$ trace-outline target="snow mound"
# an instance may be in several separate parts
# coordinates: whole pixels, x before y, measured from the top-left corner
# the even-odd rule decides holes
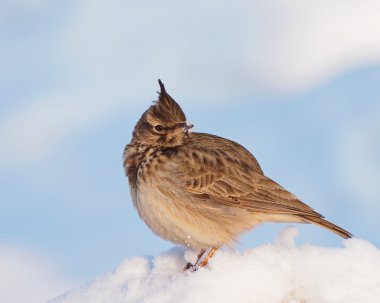
[[[181,272],[187,261],[194,261],[196,253],[180,248],[174,248],[154,258],[140,257],[125,260],[116,270],[94,280],[87,285],[54,299],[50,303],[90,302],[94,303],[109,302],[116,303],[147,302],[157,303],[178,302],[190,303],[227,302],[293,303],[354,302],[380,302],[380,250],[367,241],[356,239],[343,240],[344,248],[329,248],[307,245],[297,247],[293,241],[298,232],[293,226],[284,230],[279,236],[275,244],[268,244],[243,252],[227,250],[218,251],[210,262],[208,268],[202,268],[195,272]]]

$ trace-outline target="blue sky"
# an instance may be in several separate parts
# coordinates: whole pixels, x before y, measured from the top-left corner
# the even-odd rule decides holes
[[[0,193],[0,262],[11,258],[16,264],[32,255],[46,263],[40,267],[42,282],[55,280],[43,272],[52,265],[62,290],[115,268],[125,256],[154,255],[173,246],[150,233],[133,208],[122,166],[122,150],[130,140],[133,127],[144,110],[157,98],[158,78],[163,79],[169,93],[179,102],[197,131],[213,133],[237,141],[254,153],[267,175],[290,190],[330,220],[380,247],[378,212],[380,188],[380,23],[376,14],[380,8],[377,1],[348,2],[332,1],[236,1],[233,5],[226,1],[194,1],[191,5],[170,1],[161,2],[149,1],[67,1],[4,1],[0,5]],[[315,226],[300,226],[299,242],[340,247],[341,239]],[[240,250],[272,241],[283,225],[267,224],[241,238]],[[56,284],[49,295],[58,294]]]

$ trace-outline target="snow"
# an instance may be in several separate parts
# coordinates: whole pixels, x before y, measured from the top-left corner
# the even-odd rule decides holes
[[[227,248],[217,252],[210,262],[208,268],[202,268],[195,272],[181,272],[187,261],[193,261],[196,256],[195,252],[176,247],[154,258],[138,257],[127,259],[115,270],[100,277],[82,287],[71,291],[49,302],[58,303],[89,302],[93,303],[108,302],[118,303],[143,302],[161,303],[174,302],[195,303],[222,302],[298,303],[349,302],[380,302],[380,250],[365,240],[355,239],[343,240],[343,248],[331,248],[308,245],[297,246],[294,240],[299,230],[293,227],[289,227],[282,231],[275,242],[242,252],[232,250]]]

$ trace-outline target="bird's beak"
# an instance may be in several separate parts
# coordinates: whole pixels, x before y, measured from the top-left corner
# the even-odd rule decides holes
[[[194,125],[190,123],[186,123],[185,130],[188,131],[194,127]]]
[[[185,124],[184,124],[183,128],[185,132],[186,136],[189,136],[191,132],[191,130],[194,126],[193,124],[187,123]]]

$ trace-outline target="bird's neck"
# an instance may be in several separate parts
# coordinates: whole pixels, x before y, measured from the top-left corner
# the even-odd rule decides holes
[[[132,142],[126,146],[124,152],[123,156],[124,162],[123,164],[126,176],[127,176],[131,185],[135,184],[137,181],[137,176],[139,168],[142,163],[146,157],[148,153],[151,153],[160,148],[147,145],[135,143]]]

